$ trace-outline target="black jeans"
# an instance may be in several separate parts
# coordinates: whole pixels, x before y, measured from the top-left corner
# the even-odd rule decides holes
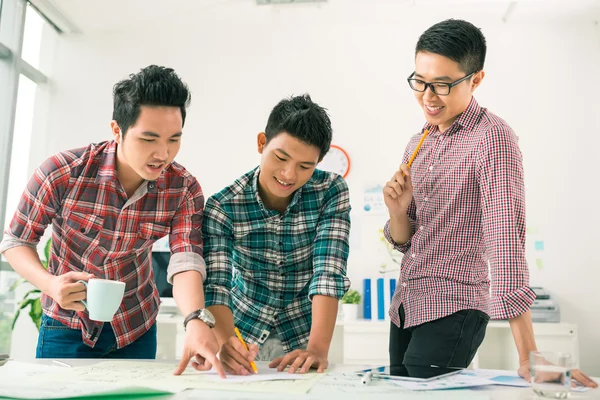
[[[391,322],[389,349],[391,366],[406,364],[404,365],[427,366],[434,365],[444,367],[459,367],[466,368],[471,363],[477,350],[484,338],[487,325],[490,319],[488,315],[478,310],[463,310],[440,319],[404,329],[405,314],[402,304],[399,309],[401,328]]]

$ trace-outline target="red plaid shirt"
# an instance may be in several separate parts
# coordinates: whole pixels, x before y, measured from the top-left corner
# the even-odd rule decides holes
[[[411,174],[414,189],[412,202],[408,210],[408,216],[413,228],[413,234],[408,243],[401,245],[395,244],[389,233],[389,220],[384,229],[386,239],[405,255],[402,260],[400,277],[390,310],[391,320],[400,327],[398,308],[403,303],[406,315],[405,328],[441,318],[464,309],[477,309],[489,314],[495,319],[505,319],[517,316],[527,311],[536,297],[529,287],[529,275],[525,255],[525,199],[522,158],[515,135],[507,123],[480,106],[473,98],[471,103],[447,131],[441,133],[436,126],[425,125],[430,131],[412,165]],[[410,140],[403,158],[405,164],[421,137],[419,133]],[[491,273],[491,297],[488,262]]]
[[[128,198],[117,178],[115,167],[117,143],[110,141],[60,153],[46,160],[35,172],[23,194],[17,210],[0,246],[0,252],[16,246],[26,245],[35,248],[48,225],[52,223],[52,248],[48,270],[54,275],[61,275],[71,271],[84,271],[101,278],[126,282],[124,299],[112,322],[118,348],[128,345],[144,334],[155,323],[160,301],[151,266],[151,249],[154,242],[168,233],[172,255],[167,275],[170,281],[175,273],[196,269],[205,277],[201,229],[204,200],[201,188],[196,179],[180,165],[174,162],[165,170],[157,180],[144,182],[132,197]],[[103,327],[103,322],[90,321],[88,311],[78,312],[61,309],[51,297],[41,295],[44,313],[73,329],[81,329],[84,343],[93,348]]]

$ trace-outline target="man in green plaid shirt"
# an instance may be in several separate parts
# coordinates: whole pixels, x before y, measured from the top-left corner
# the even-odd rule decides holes
[[[328,353],[338,309],[338,301],[349,288],[346,268],[349,249],[350,207],[348,187],[342,176],[315,169],[329,149],[332,135],[331,122],[325,110],[305,95],[282,100],[271,112],[265,131],[258,134],[257,142],[261,160],[260,166],[250,171],[207,200],[204,212],[203,234],[205,243],[204,250],[207,272],[205,287],[206,304],[216,319],[215,333],[221,347],[220,359],[228,373],[245,375],[253,372],[250,362],[256,359],[271,361],[270,366],[282,370],[290,365],[289,371],[302,373],[314,368],[322,373],[328,364]],[[239,329],[248,346],[248,351],[234,334],[234,326]]]

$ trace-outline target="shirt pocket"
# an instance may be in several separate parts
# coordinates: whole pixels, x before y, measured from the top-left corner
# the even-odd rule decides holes
[[[170,226],[163,225],[155,223],[141,223],[139,227],[138,235],[138,239],[136,245],[136,250],[144,250],[151,246],[158,240],[164,237],[169,234],[170,230]]]
[[[66,226],[66,241],[75,246],[82,249],[89,248],[89,246],[98,244],[98,237],[103,228],[104,221],[103,218],[92,214],[86,215],[76,212],[71,212],[65,220]]]
[[[85,214],[77,212],[71,212],[64,220],[65,231],[64,238],[65,246],[61,246],[60,256],[68,263],[79,267],[83,270],[90,271],[96,274],[100,273],[93,268],[100,268],[104,263],[107,252],[100,244],[100,238],[104,223],[104,218],[91,214]]]

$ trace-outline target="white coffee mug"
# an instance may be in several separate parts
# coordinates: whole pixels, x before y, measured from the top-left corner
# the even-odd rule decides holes
[[[124,282],[103,279],[92,278],[88,282],[81,280],[78,281],[86,286],[86,300],[81,300],[88,311],[91,320],[106,322],[111,322],[116,312],[121,304],[126,286]]]

